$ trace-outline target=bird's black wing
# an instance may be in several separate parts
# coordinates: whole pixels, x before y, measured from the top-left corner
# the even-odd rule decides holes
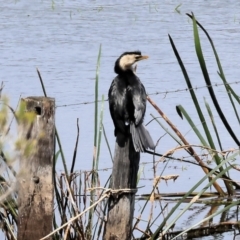
[[[144,118],[146,109],[146,101],[147,97],[145,89],[143,85],[140,81],[136,75],[135,80],[136,81],[132,80],[131,83],[131,97],[134,108],[134,123],[130,123],[130,132],[132,136],[133,144],[136,152],[140,152],[139,151],[143,152],[147,149],[149,148],[153,150],[155,146],[153,141],[149,133],[142,123],[143,123]]]
[[[147,97],[145,89],[143,85],[138,78],[137,84],[135,84],[132,88],[132,99],[134,107],[135,108],[134,111],[135,124],[138,125],[142,123],[143,121],[146,109],[146,97]]]
[[[118,76],[113,80],[108,93],[109,103],[110,112],[113,122],[115,126],[115,136],[116,136],[118,131],[125,133],[126,128],[125,125],[125,119],[127,118],[126,113],[127,96],[126,95],[126,83],[125,85],[123,80],[122,82],[119,76]]]

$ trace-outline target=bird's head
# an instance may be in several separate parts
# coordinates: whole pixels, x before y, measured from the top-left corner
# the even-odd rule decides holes
[[[135,72],[136,66],[134,66],[135,63],[141,60],[147,59],[149,57],[147,56],[143,56],[140,51],[136,51],[132,52],[126,52],[121,55],[116,61],[115,63],[115,67],[114,69],[117,74],[119,74],[128,70]]]

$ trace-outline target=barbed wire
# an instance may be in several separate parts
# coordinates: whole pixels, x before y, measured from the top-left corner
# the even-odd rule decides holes
[[[168,161],[172,161],[170,162],[176,161],[181,162],[187,164],[192,164],[200,166],[195,160],[191,160],[193,159],[193,156],[187,155],[188,156],[175,157],[169,156],[165,156],[159,157],[161,156],[156,156],[156,159],[159,159],[153,162],[153,160],[140,162],[139,165],[142,166],[149,165],[153,165],[160,162],[165,163]],[[111,166],[107,167],[106,167],[95,170],[89,169],[83,169],[73,173],[79,175],[86,173],[99,172],[103,172],[108,171],[113,169],[113,167],[109,167]],[[207,164],[207,166],[213,164],[214,162],[213,157],[210,153],[204,152],[206,153],[198,154],[198,155],[201,159],[203,162]],[[228,153],[240,151],[239,150],[237,147],[236,149],[232,149],[224,151],[222,151],[222,155],[223,154],[226,156]],[[60,172],[60,174],[65,175],[65,173],[64,172]],[[195,146],[199,146],[197,145],[192,145]],[[217,151],[213,149],[213,150],[217,152]],[[206,148],[209,149],[210,151],[210,148]]]
[[[210,85],[198,86],[190,88],[179,89],[167,91],[159,91],[152,93],[147,94],[150,95],[165,95],[164,98],[165,98],[167,94],[170,94],[180,92],[188,91],[192,90],[196,90],[206,88],[223,86],[226,85],[226,86],[235,84],[239,84],[240,82],[240,81],[233,81],[235,82],[225,83],[217,83]],[[97,101],[87,101],[85,102],[81,102],[69,104],[57,105],[56,108],[65,107],[81,105],[93,104]],[[102,102],[102,100],[98,100],[97,102]],[[103,101],[106,102],[109,100],[107,99]]]

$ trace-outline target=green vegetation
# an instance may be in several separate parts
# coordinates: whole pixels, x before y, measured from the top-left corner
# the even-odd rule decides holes
[[[204,138],[197,126],[187,112],[182,105],[177,106],[177,111],[181,118],[184,116],[200,141],[203,149],[207,151],[209,155],[212,155],[216,163],[216,167],[210,171],[199,181],[194,185],[192,189],[185,194],[182,199],[180,199],[172,209],[168,215],[164,217],[164,220],[150,238],[155,240],[159,234],[165,235],[172,226],[176,224],[181,215],[185,213],[197,199],[199,199],[204,192],[212,186],[217,179],[223,176],[223,180],[229,196],[234,194],[233,184],[237,188],[239,188],[238,183],[236,186],[234,181],[229,181],[230,171],[234,166],[229,162],[236,160],[236,157],[240,155],[238,149],[240,145],[239,141],[227,120],[216,98],[203,55],[198,30],[198,25],[206,35],[212,47],[215,58],[219,69],[218,74],[223,82],[226,89],[226,93],[229,97],[230,101],[230,108],[231,106],[239,123],[239,116],[235,104],[239,104],[239,98],[232,88],[231,88],[226,79],[217,53],[213,43],[209,35],[199,22],[197,22],[193,14],[186,14],[193,20],[193,26],[195,49],[203,76],[209,91],[209,94],[217,112],[223,124],[227,130],[230,136],[237,145],[235,151],[229,151],[227,156],[224,151],[221,140],[219,136],[219,131],[214,121],[212,111],[205,98],[205,106],[207,109],[214,131],[212,132],[209,130],[208,123],[202,112],[202,109],[196,96],[186,69],[180,56],[171,37],[169,35],[170,42],[179,64],[185,79],[198,115],[201,122],[207,139]],[[167,223],[167,221],[171,216],[176,214],[175,212],[182,202],[198,187],[204,182],[203,181],[209,178],[209,183],[205,185],[199,193],[193,198],[191,200],[182,211],[172,218],[174,219]],[[230,205],[228,205],[219,211],[213,213],[196,224],[190,227],[186,230],[178,234],[170,239],[176,239],[193,228],[221,213],[228,210],[230,207],[237,206],[240,202],[239,200],[235,200],[233,199]],[[216,188],[219,194],[223,196],[223,192],[221,188]],[[217,140],[216,144],[213,140],[215,133]],[[218,145],[220,149],[216,147]]]

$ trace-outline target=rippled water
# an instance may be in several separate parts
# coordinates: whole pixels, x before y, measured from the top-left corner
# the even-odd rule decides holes
[[[150,56],[149,60],[139,63],[138,74],[149,94],[187,88],[185,82],[169,42],[168,33],[173,38],[190,76],[193,86],[205,86],[196,56],[193,41],[192,22],[184,13],[192,11],[212,37],[219,54],[228,82],[239,81],[240,72],[239,61],[240,38],[239,34],[240,20],[239,15],[240,1],[186,1],[179,7],[180,13],[175,12],[175,8],[181,2],[171,1],[60,1],[33,1],[21,0],[19,1],[5,1],[1,3],[0,12],[0,80],[5,82],[5,92],[10,97],[12,105],[16,105],[21,93],[22,97],[43,95],[36,71],[37,66],[42,75],[48,95],[55,98],[57,107],[56,122],[66,157],[70,165],[74,147],[76,134],[76,118],[80,120],[80,136],[79,149],[76,169],[91,169],[93,142],[94,104],[87,104],[71,105],[94,100],[94,86],[97,57],[100,44],[102,44],[102,51],[99,86],[99,96],[104,94],[106,99],[109,86],[114,77],[113,66],[116,59],[122,52],[129,50],[139,50]],[[199,142],[190,131],[189,125],[176,114],[175,106],[179,104],[183,105],[193,117],[199,123],[188,92],[179,91],[174,93],[151,95],[153,99],[183,133],[187,135],[190,142],[198,144]],[[170,183],[164,191],[176,191],[176,187],[181,186],[181,192],[190,188],[186,182],[190,179],[194,180],[196,174],[203,175],[199,170],[188,172],[182,170],[182,164],[174,163],[177,169],[169,168],[165,173],[180,174],[179,180],[175,184]],[[204,54],[212,81],[216,83],[222,83],[216,72],[217,68],[211,48],[205,36],[201,33]],[[240,128],[231,116],[233,112],[228,111],[230,104],[223,87],[216,87],[218,99],[234,129]],[[114,147],[113,126],[108,110],[108,103],[105,103],[104,120],[105,129],[113,153]],[[103,139],[100,158],[100,168],[111,167],[112,163],[104,140]],[[160,142],[157,151],[163,153],[177,145],[168,137],[164,137]],[[148,128],[155,141],[165,133],[156,123],[151,123]],[[224,140],[224,148],[236,147],[234,142],[226,135],[226,131],[222,127],[221,136]],[[205,87],[196,91],[202,102],[204,97],[211,101]],[[145,119],[146,123],[151,120],[150,113],[157,114],[149,104]],[[152,156],[142,155],[141,162],[152,161]],[[152,170],[146,167],[144,177],[152,176]],[[110,170],[102,174],[103,181],[109,176]],[[239,93],[239,83],[231,86]],[[143,181],[140,185],[145,185],[151,187],[151,183]],[[214,113],[219,124],[219,117]],[[63,170],[59,163],[58,170]],[[61,105],[70,105],[65,108]],[[146,192],[146,188],[140,191]]]

